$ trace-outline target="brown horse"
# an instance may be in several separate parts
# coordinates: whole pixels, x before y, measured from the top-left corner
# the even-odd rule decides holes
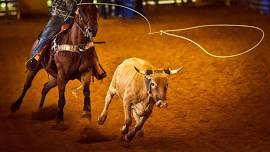
[[[66,31],[59,35],[55,42],[53,46],[56,46],[54,50],[53,47],[47,47],[47,49],[41,58],[41,61],[37,70],[33,71],[28,71],[26,80],[23,91],[17,101],[11,105],[11,111],[16,112],[20,107],[23,101],[23,99],[27,91],[30,87],[33,79],[39,71],[44,68],[49,75],[49,80],[44,85],[42,92],[42,96],[40,102],[39,109],[42,109],[46,95],[52,87],[58,86],[59,95],[57,116],[56,117],[56,122],[60,122],[64,120],[63,113],[63,109],[66,101],[64,93],[66,85],[69,80],[77,79],[81,81],[83,86],[84,102],[83,112],[83,116],[91,118],[91,106],[90,93],[89,86],[91,81],[91,77],[95,72],[95,67],[98,62],[98,58],[93,45],[92,38],[92,33],[96,32],[97,22],[97,9],[95,5],[79,5],[78,8],[78,13],[75,15],[74,22],[70,29]],[[84,48],[80,49],[82,45]]]

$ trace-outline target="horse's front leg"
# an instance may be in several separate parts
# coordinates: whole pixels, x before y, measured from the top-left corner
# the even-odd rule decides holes
[[[59,94],[58,107],[58,109],[56,119],[56,123],[60,123],[60,122],[64,121],[64,114],[63,110],[65,105],[65,92],[66,82],[65,75],[62,69],[58,69],[57,82]]]
[[[11,112],[17,112],[15,111],[19,110],[20,107],[23,101],[23,99],[28,90],[31,86],[31,84],[34,78],[39,70],[35,70],[37,71],[28,71],[26,80],[24,86],[23,90],[20,96],[16,101],[16,102],[13,103],[10,108],[11,110]]]
[[[89,88],[91,80],[91,73],[89,72],[85,73],[84,73],[81,78],[82,85],[83,87],[84,101],[83,112],[82,116],[83,118],[87,118],[91,119],[91,105],[90,90]]]

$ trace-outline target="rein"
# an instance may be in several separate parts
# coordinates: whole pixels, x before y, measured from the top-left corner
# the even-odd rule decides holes
[[[70,52],[79,53],[83,52],[92,47],[94,47],[94,42],[92,41],[93,35],[91,31],[93,30],[86,24],[86,23],[84,19],[86,16],[83,11],[82,12],[80,8],[78,8],[79,11],[78,16],[80,21],[82,22],[83,26],[83,28],[79,23],[75,21],[72,23],[76,25],[83,34],[84,36],[84,38],[89,38],[90,42],[87,43],[82,45],[82,44],[77,45],[65,44],[58,45],[56,41],[56,38],[54,39],[52,49],[56,51],[56,53],[61,52]]]

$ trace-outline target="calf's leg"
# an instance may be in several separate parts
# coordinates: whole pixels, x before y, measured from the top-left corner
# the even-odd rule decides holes
[[[110,86],[109,90],[108,91],[105,99],[105,103],[104,108],[101,114],[98,119],[98,123],[99,125],[103,125],[106,120],[108,112],[108,109],[110,104],[113,97],[116,93],[115,89],[114,89]]]
[[[132,123],[131,114],[131,105],[130,101],[126,98],[125,97],[123,101],[124,113],[125,119],[125,123],[123,127],[121,129],[122,134],[127,134],[129,129],[129,127]]]
[[[145,116],[140,117],[139,121],[135,126],[135,128],[134,128],[130,131],[128,133],[125,137],[125,140],[129,142],[130,141],[133,139],[137,132],[141,130],[146,120],[148,119],[149,115]]]
[[[133,112],[133,116],[136,122],[136,124],[138,124],[140,120],[140,116],[138,115],[137,114],[134,108],[132,111]],[[138,136],[143,137],[144,135],[144,133],[143,126],[137,133]]]

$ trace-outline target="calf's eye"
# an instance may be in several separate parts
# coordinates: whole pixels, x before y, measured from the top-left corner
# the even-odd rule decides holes
[[[150,86],[153,88],[157,85],[153,82],[151,82]]]

